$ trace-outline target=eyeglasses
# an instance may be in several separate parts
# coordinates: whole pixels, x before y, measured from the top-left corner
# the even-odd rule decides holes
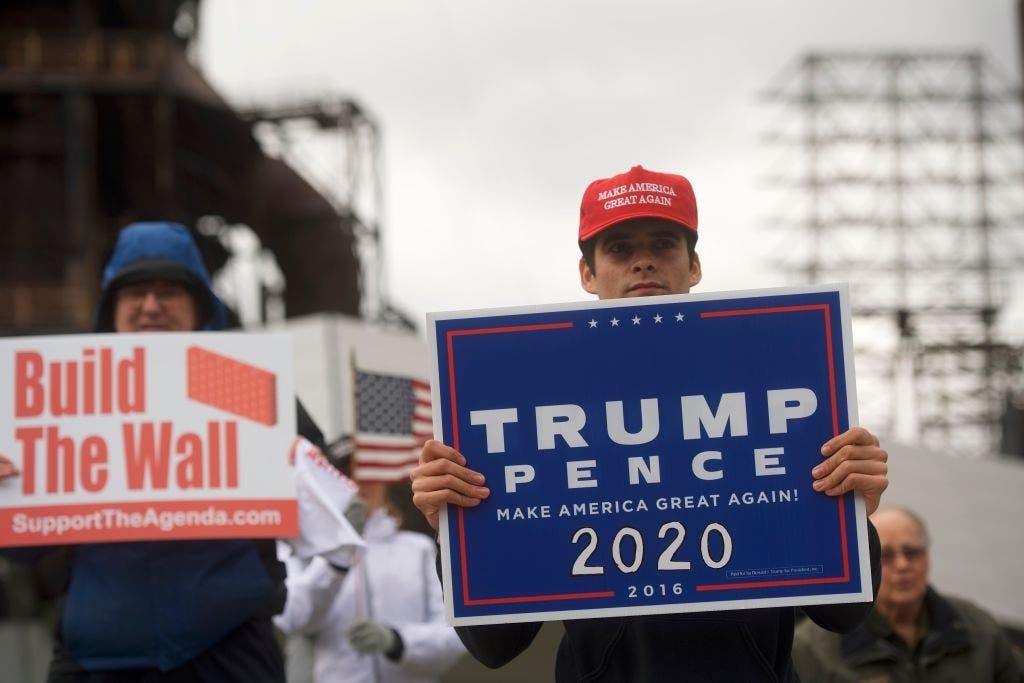
[[[161,303],[166,303],[189,295],[188,288],[177,282],[151,281],[124,285],[117,290],[116,295],[118,299],[135,304],[139,304],[151,294]]]
[[[880,555],[882,564],[890,564],[896,561],[901,554],[908,562],[914,562],[923,558],[927,551],[927,546],[919,545],[921,546],[904,546],[900,548],[882,548]]]

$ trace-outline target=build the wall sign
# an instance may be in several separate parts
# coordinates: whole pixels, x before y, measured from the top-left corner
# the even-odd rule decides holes
[[[0,547],[122,540],[247,537],[290,537],[297,533],[294,474],[287,457],[296,428],[290,339],[284,334],[168,333],[83,335],[0,339],[0,453],[14,462],[21,474],[0,483]]]
[[[845,286],[670,296],[485,311],[430,314],[428,331],[435,356],[434,424],[437,437],[466,455],[469,467],[484,474],[492,495],[477,508],[450,508],[442,514],[443,577],[449,618],[455,625],[860,601],[872,599],[864,503],[852,494],[836,499],[813,491],[811,469],[822,460],[820,445],[856,422],[849,310]]]

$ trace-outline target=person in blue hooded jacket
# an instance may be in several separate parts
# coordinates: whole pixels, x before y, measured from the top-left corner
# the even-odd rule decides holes
[[[50,550],[62,557],[63,595],[48,683],[123,683],[138,681],[284,683],[284,663],[270,620],[284,605],[284,566],[276,560],[274,540],[225,539],[215,540],[109,543],[86,544]],[[225,329],[226,308],[214,293],[197,247],[186,227],[169,222],[133,223],[122,230],[104,271],[94,327],[97,332],[134,333]],[[12,462],[0,462],[0,479],[19,474]]]

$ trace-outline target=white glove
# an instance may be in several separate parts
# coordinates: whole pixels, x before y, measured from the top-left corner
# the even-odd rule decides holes
[[[354,495],[343,512],[345,517],[349,522],[357,533],[362,534],[368,517],[368,510],[364,499],[358,495]]]
[[[355,624],[347,631],[347,636],[352,647],[361,654],[372,654],[381,653],[388,654],[395,650],[400,642],[396,632],[387,625],[374,621],[367,620]]]

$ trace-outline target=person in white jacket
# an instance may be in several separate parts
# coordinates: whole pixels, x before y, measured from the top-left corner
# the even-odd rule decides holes
[[[310,635],[313,643],[313,676],[314,682],[435,683],[466,651],[454,630],[444,620],[441,587],[435,570],[436,544],[423,534],[399,530],[399,522],[387,500],[387,484],[379,482],[360,483],[360,495],[366,502],[368,516],[362,533],[366,546],[362,558],[351,568],[336,566],[319,556],[306,563],[293,559],[288,561],[287,601],[283,612],[274,619],[277,626],[286,633]]]

